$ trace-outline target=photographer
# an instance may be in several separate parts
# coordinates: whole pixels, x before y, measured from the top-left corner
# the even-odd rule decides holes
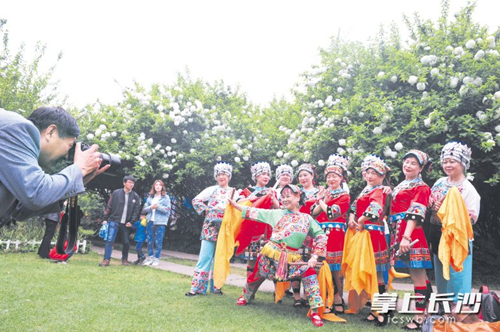
[[[85,151],[81,151],[80,143],[75,142],[80,132],[75,119],[66,111],[59,107],[42,107],[37,109],[26,119],[16,113],[0,109],[0,203],[0,219],[7,219],[11,217],[17,220],[21,220],[48,213],[58,213],[62,210],[59,201],[75,195],[84,192],[84,184],[108,169],[109,164],[99,169],[102,161],[95,145]],[[42,168],[48,168],[60,159],[66,156],[69,150],[76,143],[75,150],[74,164],[65,168],[57,174],[49,175]]]

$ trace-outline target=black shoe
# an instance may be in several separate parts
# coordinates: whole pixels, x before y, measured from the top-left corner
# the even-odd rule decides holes
[[[421,325],[423,325],[419,323],[413,319],[408,325],[402,327],[403,330],[408,331],[420,331],[422,329]],[[417,327],[413,328],[411,328],[407,326],[410,324],[412,323]]]
[[[383,327],[387,325],[388,323],[389,317],[389,313],[385,313],[383,314],[378,315],[384,319],[381,321],[377,318],[377,320],[375,322],[375,326],[379,327]]]
[[[368,322],[373,322],[378,321],[377,316],[372,312],[370,312],[370,313],[367,317],[362,320]]]
[[[137,260],[132,263],[135,265],[141,265],[145,260],[146,258],[147,257],[143,256],[137,259]]]
[[[222,296],[223,294],[222,290],[214,290],[213,294],[216,295]]]
[[[303,307],[302,300],[303,299],[297,299],[299,300],[294,300],[294,304],[293,307],[299,309],[297,308],[301,308]]]
[[[345,308],[345,303],[343,299],[342,298],[342,302],[338,304],[333,303],[333,312],[338,315],[340,314],[344,314]],[[340,309],[342,310],[339,310]]]
[[[185,293],[185,296],[189,297],[193,297],[197,295],[197,293],[194,293],[189,292]]]

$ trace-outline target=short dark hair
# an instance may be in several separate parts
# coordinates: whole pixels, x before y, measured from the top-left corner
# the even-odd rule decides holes
[[[136,181],[136,179],[131,175],[126,175],[123,179],[123,183],[125,183],[130,180],[131,181],[135,183]]]
[[[57,126],[58,132],[59,137],[63,138],[68,137],[78,137],[80,134],[80,130],[78,125],[74,117],[61,107],[40,107],[31,113],[31,114],[27,119],[31,121],[39,130],[41,132],[53,124]]]

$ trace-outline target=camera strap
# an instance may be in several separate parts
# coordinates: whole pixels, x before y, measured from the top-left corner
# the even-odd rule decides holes
[[[73,253],[76,242],[78,233],[78,229],[80,222],[80,215],[77,202],[78,201],[77,196],[72,196],[74,197],[69,198],[67,202],[65,214],[63,216],[60,223],[60,228],[56,244],[56,249],[58,254],[68,254]],[[66,238],[67,236],[68,244],[65,250],[64,246]]]

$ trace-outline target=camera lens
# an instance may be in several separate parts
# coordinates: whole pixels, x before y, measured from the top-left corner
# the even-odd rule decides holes
[[[100,157],[102,158],[101,168],[107,165],[111,165],[109,170],[107,172],[114,174],[115,172],[121,168],[121,162],[120,158],[116,155],[108,153],[101,153]]]
[[[101,153],[100,158],[102,159],[101,168],[109,164],[111,168],[103,174],[112,175],[116,175],[118,170],[121,168],[121,161],[119,156],[109,153]],[[68,153],[67,160],[67,164],[73,164],[74,160],[74,156],[76,145],[75,143]],[[87,151],[91,146],[83,142],[81,142],[81,151]]]

